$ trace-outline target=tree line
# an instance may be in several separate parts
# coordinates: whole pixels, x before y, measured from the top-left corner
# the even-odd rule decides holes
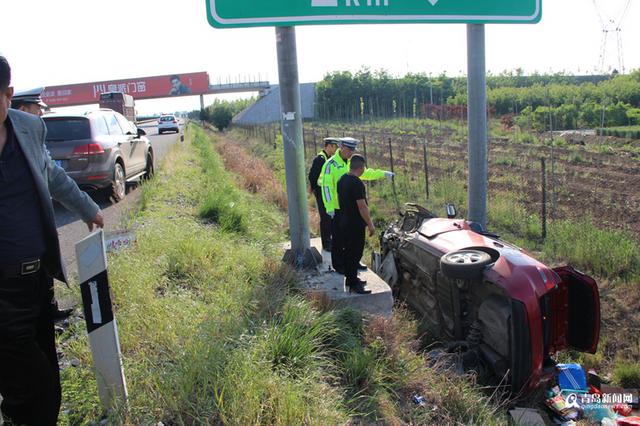
[[[221,131],[230,126],[232,121],[233,117],[256,102],[255,96],[247,99],[240,99],[231,101],[215,99],[213,103],[202,110],[203,111],[197,110],[192,111],[187,115],[191,119],[196,119],[210,123],[220,131]]]
[[[572,129],[583,127],[618,126],[640,124],[640,69],[626,75],[574,76],[561,73],[524,75],[521,69],[487,77],[487,97],[491,114],[504,115],[514,115],[514,123],[540,131],[547,129]],[[368,119],[402,117],[453,118],[446,116],[456,112],[467,104],[467,86],[466,77],[448,77],[444,74],[433,77],[425,74],[409,74],[397,79],[384,70],[372,71],[365,68],[357,72],[337,71],[328,74],[317,84],[316,115],[322,120],[344,120],[355,121]]]

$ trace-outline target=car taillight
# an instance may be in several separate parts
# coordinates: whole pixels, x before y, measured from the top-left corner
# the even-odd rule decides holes
[[[82,156],[91,155],[95,155],[104,153],[104,149],[102,148],[100,144],[94,143],[90,143],[92,144],[88,144],[75,147],[73,151],[73,155],[84,155]]]
[[[176,123],[177,123],[177,119],[176,121],[175,119],[171,122]]]

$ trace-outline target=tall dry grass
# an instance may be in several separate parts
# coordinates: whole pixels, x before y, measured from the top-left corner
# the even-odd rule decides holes
[[[281,210],[286,212],[288,207],[287,196],[280,183],[272,170],[260,159],[252,155],[246,150],[230,141],[226,140],[216,145],[216,149],[221,156],[224,162],[225,169],[234,173],[242,177],[244,188],[251,193],[255,194],[259,194],[269,201],[275,204]]]

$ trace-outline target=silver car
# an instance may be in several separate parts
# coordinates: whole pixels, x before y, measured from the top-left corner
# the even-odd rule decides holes
[[[179,123],[177,119],[174,115],[162,115],[158,121],[158,134],[162,134],[166,131],[175,131],[177,134],[179,131]]]
[[[144,130],[137,128],[135,124],[127,120],[123,115],[109,109],[102,109],[83,114],[47,115],[43,117],[47,127],[46,144],[53,160],[66,171],[69,176],[84,190],[103,190],[113,203],[125,198],[127,182],[152,176],[154,171],[154,152]]]

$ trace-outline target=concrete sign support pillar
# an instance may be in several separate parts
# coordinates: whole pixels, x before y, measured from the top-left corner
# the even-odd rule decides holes
[[[306,267],[315,266],[319,253],[311,251],[305,173],[302,119],[298,71],[295,27],[276,27],[276,38],[281,102],[281,127],[284,149],[288,209],[291,244],[291,248],[285,255],[285,261],[293,264],[297,267]]]
[[[468,220],[476,222],[486,228],[487,218],[488,146],[486,89],[485,46],[485,24],[467,24],[468,74],[468,152],[469,156],[468,163],[469,168],[468,187]]]

